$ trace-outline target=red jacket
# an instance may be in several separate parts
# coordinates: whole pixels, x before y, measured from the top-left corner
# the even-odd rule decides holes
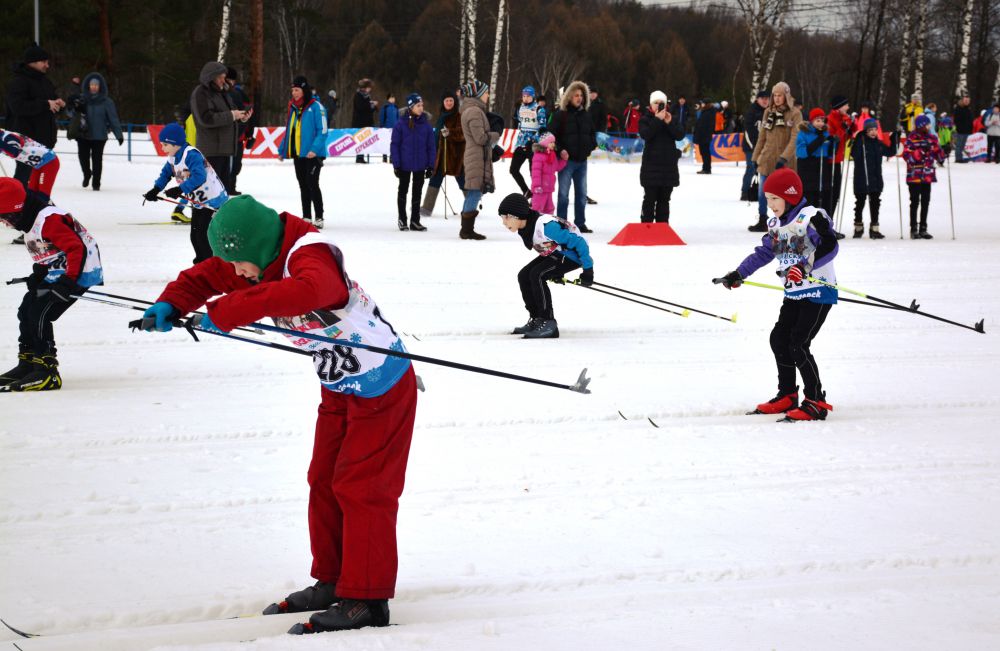
[[[624,112],[623,115],[625,122],[625,132],[629,134],[637,134],[639,121],[641,114],[639,110],[629,105]]]
[[[254,322],[264,317],[290,317],[302,315],[316,309],[337,309],[347,305],[349,292],[342,272],[328,246],[311,246],[301,247],[289,261],[289,253],[296,241],[307,233],[318,231],[312,225],[293,215],[283,213],[279,216],[285,225],[281,250],[277,258],[263,272],[263,279],[257,284],[235,274],[234,266],[218,257],[212,257],[180,273],[177,279],[169,284],[158,299],[171,304],[183,314],[196,310],[214,295],[225,294],[208,305],[208,312],[213,323],[225,331]],[[291,277],[282,277],[287,259]]]
[[[850,125],[850,117],[843,114],[840,110],[834,109],[828,114],[828,130],[831,135],[836,136],[839,140],[835,157],[834,162],[838,164],[844,162],[845,148],[848,138],[848,129]]]
[[[64,214],[52,214],[46,218],[41,233],[42,238],[50,243],[66,254],[66,276],[76,282],[83,270],[87,252],[84,244],[73,225],[73,218]]]

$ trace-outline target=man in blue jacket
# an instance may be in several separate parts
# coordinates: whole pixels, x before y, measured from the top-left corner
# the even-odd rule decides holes
[[[297,76],[292,84],[285,135],[279,149],[279,159],[292,158],[294,164],[296,175],[300,190],[303,220],[311,221],[318,229],[324,226],[324,212],[322,195],[319,184],[319,176],[326,154],[326,142],[328,129],[326,111],[323,105],[314,95],[313,90],[304,76]],[[313,207],[315,207],[315,218],[313,218]]]

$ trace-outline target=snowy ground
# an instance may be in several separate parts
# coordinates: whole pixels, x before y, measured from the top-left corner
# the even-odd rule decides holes
[[[603,163],[591,166],[589,220],[597,280],[724,314],[740,313],[736,325],[695,315],[685,320],[570,286],[553,288],[563,338],[531,343],[503,334],[525,319],[514,274],[531,256],[495,219],[496,204],[514,186],[505,172],[478,225],[486,242],[458,241],[458,219],[429,218],[427,233],[399,233],[395,227],[395,181],[388,166],[335,162],[322,171],[329,231],[343,244],[350,272],[376,297],[413,351],[571,384],[585,366],[594,378],[589,397],[420,364],[424,383],[399,526],[400,572],[391,628],[302,638],[287,637],[288,618],[219,619],[253,612],[309,581],[305,475],[319,390],[308,359],[211,338],[196,344],[184,334],[131,334],[125,324],[137,314],[81,301],[56,325],[65,388],[57,393],[0,397],[0,617],[45,637],[26,641],[0,630],[0,649],[122,649],[438,649],[1000,649],[1000,440],[996,437],[1000,258],[1000,172],[992,165],[957,166],[953,173],[958,240],[950,240],[946,183],[935,186],[930,221],[934,241],[899,241],[894,164],[886,166],[883,224],[888,240],[844,240],[836,269],[843,284],[965,322],[986,318],[986,336],[908,314],[844,304],[835,308],[814,347],[834,411],[824,423],[784,425],[742,413],[776,389],[767,337],[781,299],[777,292],[747,287],[729,293],[709,280],[732,269],[758,239],[745,231],[756,210],[736,201],[742,168],[720,165],[706,178],[685,162],[671,220],[688,247],[622,248],[605,244],[639,210],[638,165]],[[76,159],[66,155],[54,197],[100,239],[109,292],[150,298],[192,258],[186,227],[129,225],[166,219],[168,205],[139,205],[160,161],[108,158],[102,193],[82,189]],[[299,211],[292,166],[253,162],[245,166],[239,187],[276,208]],[[13,363],[20,288],[0,292],[0,358]],[[29,265],[23,248],[0,249],[0,279],[23,275]],[[768,269],[753,279],[775,282]]]

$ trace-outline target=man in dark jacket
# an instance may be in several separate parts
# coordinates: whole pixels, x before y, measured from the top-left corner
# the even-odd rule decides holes
[[[358,84],[358,89],[354,97],[351,127],[355,128],[374,127],[374,113],[378,106],[378,101],[371,98],[371,92],[373,89],[373,82],[369,79],[365,78],[360,80]],[[362,154],[356,155],[356,163],[367,163],[366,157]]]
[[[238,73],[234,67],[227,67],[226,81],[229,88],[228,94],[237,110],[246,112],[250,115],[247,121],[238,123],[238,140],[231,171],[232,181],[232,190],[228,193],[232,196],[242,194],[235,190],[238,175],[241,171],[243,158],[245,149],[252,149],[255,142],[255,135],[258,124],[258,118],[253,109],[253,103],[244,91],[238,80]]]
[[[339,108],[338,99],[336,90],[330,89],[323,101],[323,103],[326,108],[328,123],[328,128],[334,128],[335,116]]]
[[[694,135],[694,142],[698,147],[702,160],[702,169],[696,173],[700,174],[711,174],[711,144],[713,135],[715,131],[716,116],[717,112],[714,105],[707,99],[702,99],[700,103],[700,108],[697,113]]]
[[[681,154],[675,143],[684,139],[685,135],[679,123],[675,122],[673,116],[668,107],[666,95],[660,91],[655,91],[651,94],[649,106],[640,119],[639,126],[639,133],[645,144],[643,152],[640,173],[640,182],[644,190],[641,221],[645,223],[654,222],[669,223],[669,203],[673,188],[679,185],[678,161]]]
[[[562,159],[567,161],[567,165],[558,174],[557,216],[566,220],[568,210],[570,183],[574,185],[574,224],[584,233],[594,232],[586,226],[587,186],[587,160],[597,144],[593,122],[589,113],[589,90],[583,81],[574,81],[568,86],[559,103],[559,109],[554,113],[549,125],[549,131],[556,137],[556,149]]]
[[[752,159],[753,151],[758,139],[760,124],[764,114],[770,103],[770,90],[763,89],[758,92],[755,100],[746,111],[743,117],[744,121],[744,128],[742,142],[742,149],[745,155],[746,167],[742,183],[741,196],[740,201],[758,201],[758,196],[750,196],[750,190],[753,180],[757,173],[756,166]]]
[[[972,99],[965,93],[959,100],[952,113],[955,126],[954,146],[956,154],[955,163],[966,163],[969,161],[965,158],[964,151],[965,145],[968,138],[973,132],[973,127],[974,115],[970,105]]]
[[[56,116],[65,106],[65,102],[58,97],[55,86],[47,76],[49,68],[49,54],[39,46],[33,45],[25,50],[22,61],[14,66],[12,79],[8,85],[6,96],[6,108],[7,118],[5,128],[28,137],[51,149],[55,147],[57,135],[56,128]],[[17,162],[16,167],[15,178],[26,186],[33,170],[30,166]]]
[[[670,109],[672,114],[672,121],[686,134],[690,132],[689,124],[691,121],[691,110],[684,96],[679,96],[674,104]]]
[[[229,88],[226,82],[227,66],[221,63],[212,61],[205,64],[199,76],[199,84],[192,92],[190,101],[193,118],[197,128],[196,145],[219,177],[228,193],[234,192],[232,172],[233,162],[237,147],[239,128],[238,122],[246,122],[250,116],[250,112],[238,110],[229,94]]]
[[[609,111],[606,105],[600,97],[598,89],[590,87],[590,104],[589,111],[594,127],[595,133],[606,133],[608,128],[608,119]]]

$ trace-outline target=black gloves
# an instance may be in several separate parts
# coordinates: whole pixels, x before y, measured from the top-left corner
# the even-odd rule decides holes
[[[182,198],[183,192],[180,186],[174,186],[164,191],[164,194],[168,197],[176,200]]]
[[[433,168],[427,168],[424,173],[424,177],[427,179],[433,178],[432,177],[434,173],[434,172]]]
[[[29,290],[34,291],[41,285],[49,270],[48,266],[36,263],[32,267],[32,272],[30,276],[28,276],[25,282]]]
[[[155,186],[146,192],[143,196],[146,201],[159,201],[159,196],[160,188]]]
[[[734,270],[722,277],[722,283],[725,288],[730,289],[737,288],[742,285],[743,279],[740,275],[739,272]]]
[[[50,284],[48,288],[58,299],[66,302],[70,302],[76,299],[76,298],[87,290],[63,273],[55,283]]]
[[[403,178],[403,171],[398,168],[394,168],[394,175],[398,178]]]
[[[579,277],[579,284],[584,287],[591,287],[594,283],[594,275],[593,268],[590,268],[583,270]]]
[[[783,157],[779,157],[776,162],[775,169],[780,169],[784,168],[787,164],[788,161]]]

